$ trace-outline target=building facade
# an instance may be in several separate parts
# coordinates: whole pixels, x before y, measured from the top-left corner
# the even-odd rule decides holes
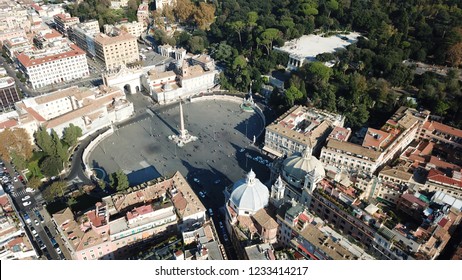
[[[64,13],[66,14],[58,14],[53,17],[53,18],[55,22],[56,28],[59,32],[65,36],[68,36],[68,31],[70,27],[76,24],[80,23],[80,21],[78,17],[71,17],[70,14]]]
[[[46,86],[82,78],[89,76],[89,71],[85,51],[84,51],[74,44],[69,44],[57,48],[37,51],[28,54],[24,53],[18,55],[17,59],[20,69],[24,74],[34,89]]]
[[[15,80],[13,78],[6,76],[8,77],[0,77],[0,109],[4,110],[8,108],[12,108],[14,107],[14,103],[20,100],[20,97],[15,84]]]
[[[120,32],[119,34],[114,36],[110,36],[103,34],[99,34],[95,36],[95,47],[96,57],[105,63],[106,70],[114,69],[124,64],[133,63],[139,61],[139,52],[136,38],[130,34],[126,32]]]
[[[265,138],[265,142],[263,150],[271,155],[278,157],[304,151],[307,147],[311,147],[316,155],[320,150],[331,131],[337,126],[343,126],[345,117],[317,109],[300,106],[294,106],[284,114],[271,124],[266,127]]]

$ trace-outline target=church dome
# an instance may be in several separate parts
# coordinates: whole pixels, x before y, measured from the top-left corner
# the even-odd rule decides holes
[[[238,181],[234,184],[230,199],[231,206],[237,211],[239,215],[251,215],[268,205],[269,197],[269,191],[267,187],[257,179],[255,174],[252,169],[247,175],[247,177]]]
[[[306,174],[312,172],[314,169],[314,178],[321,178],[325,177],[325,171],[322,163],[315,157],[311,155],[311,149],[307,148],[301,155],[298,153],[291,156],[284,160],[283,165],[284,176],[292,177],[295,181],[296,180],[304,181]]]

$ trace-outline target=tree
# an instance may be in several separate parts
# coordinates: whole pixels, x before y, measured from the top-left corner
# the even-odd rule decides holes
[[[42,151],[48,155],[53,155],[53,142],[52,138],[49,133],[48,133],[44,127],[39,127],[37,131],[36,131],[34,135],[35,141],[37,145]]]
[[[447,57],[449,61],[453,67],[457,67],[462,64],[462,42],[460,42],[453,45],[448,49],[447,53]]]
[[[59,175],[60,170],[62,170],[63,166],[63,162],[59,157],[55,156],[47,156],[40,164],[40,168],[43,174],[48,177],[51,177]]]
[[[213,22],[214,20],[215,8],[213,4],[209,4],[202,2],[200,2],[198,7],[194,10],[193,17],[195,22],[198,27],[203,30],[208,30],[210,26]]]
[[[174,23],[175,17],[174,18],[173,8],[169,5],[164,5],[162,9],[162,15],[166,18],[168,23],[170,24]]]
[[[32,177],[32,178],[28,180],[27,185],[27,186],[32,188],[34,189],[38,189],[42,185],[42,181],[38,178],[36,177]]]
[[[16,167],[17,169],[22,170],[26,169],[27,167],[27,160],[23,156],[19,155],[14,151],[12,151],[11,154],[11,158],[13,163]]]
[[[69,199],[68,197],[67,204],[70,208],[71,207],[77,203],[77,201],[74,197],[70,197]]]
[[[122,171],[120,170],[112,174],[113,178],[114,178],[116,187],[114,188],[119,192],[124,191],[129,188],[129,183],[127,175]]]
[[[71,123],[69,126],[64,129],[63,134],[62,140],[70,147],[72,147],[77,144],[77,140],[82,136],[82,130],[80,127],[76,126]]]
[[[257,12],[252,11],[247,13],[247,26],[249,27],[249,31],[250,30],[257,26],[258,14]]]
[[[236,32],[238,35],[239,41],[241,46],[242,44],[241,33],[244,29],[245,27],[245,23],[242,21],[237,21],[230,23],[230,25],[229,25],[232,31]]]
[[[25,129],[20,128],[10,129],[8,128],[1,132],[0,133],[0,156],[3,160],[8,161],[12,160],[12,155],[14,152],[15,157],[20,158],[25,160],[31,157],[33,149],[30,142],[30,138],[28,134]]]
[[[66,192],[68,187],[65,181],[56,181],[52,183],[52,184],[45,188],[45,189],[42,193],[43,198],[47,201],[50,202],[54,200],[59,197],[63,197]]]
[[[65,148],[64,148],[60,139],[56,132],[52,128],[51,132],[51,136],[53,143],[53,154],[49,155],[51,156],[55,156],[58,157],[63,163],[66,159],[67,161],[67,156],[68,154]]]
[[[272,28],[268,28],[263,32],[261,33],[259,39],[258,37],[257,43],[264,46],[266,48],[268,56],[270,53],[270,52],[272,49],[273,42],[277,39],[281,37],[281,31],[277,30],[279,29]]]
[[[326,66],[323,63],[319,62],[311,62],[313,63],[309,63],[304,66],[304,69],[306,73],[307,79],[315,84],[315,86],[320,87],[326,85],[329,80],[329,79],[332,74],[332,69]]]
[[[189,0],[176,0],[176,3],[174,7],[173,11],[175,15],[179,20],[184,22],[189,20],[191,18],[195,8],[194,4]]]
[[[296,85],[292,85],[289,89],[287,89],[285,93],[287,101],[287,103],[291,106],[293,106],[295,102],[300,102],[303,98],[303,93],[294,86]]]
[[[199,36],[192,36],[188,42],[188,45],[189,51],[195,54],[202,53],[205,48],[205,45],[206,43],[203,37]]]

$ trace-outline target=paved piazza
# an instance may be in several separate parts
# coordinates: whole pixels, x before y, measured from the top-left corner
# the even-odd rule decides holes
[[[180,124],[178,103],[160,107],[154,107],[153,111],[143,108],[134,100],[138,115],[127,123],[122,124],[116,132],[104,140],[95,148],[90,156],[90,164],[95,168],[101,168],[109,174],[120,169],[127,173],[132,186],[163,175],[167,176],[178,170],[186,177],[195,191],[206,191],[208,195],[203,202],[209,207],[218,207],[223,205],[223,188],[241,178],[252,168],[263,183],[269,179],[269,168],[260,162],[253,159],[260,155],[257,148],[251,145],[254,135],[258,135],[264,128],[263,120],[255,113],[242,112],[238,103],[218,100],[214,101],[199,101],[184,104],[185,128],[193,135],[199,138],[196,142],[189,143],[181,148],[176,146],[173,141],[168,139],[169,135],[177,134]],[[141,97],[132,96],[136,99]]]

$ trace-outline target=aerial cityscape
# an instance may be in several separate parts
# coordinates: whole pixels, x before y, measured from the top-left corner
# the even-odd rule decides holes
[[[462,2],[454,0],[433,1],[323,0],[72,0],[0,0],[0,260],[460,260],[462,255]]]

